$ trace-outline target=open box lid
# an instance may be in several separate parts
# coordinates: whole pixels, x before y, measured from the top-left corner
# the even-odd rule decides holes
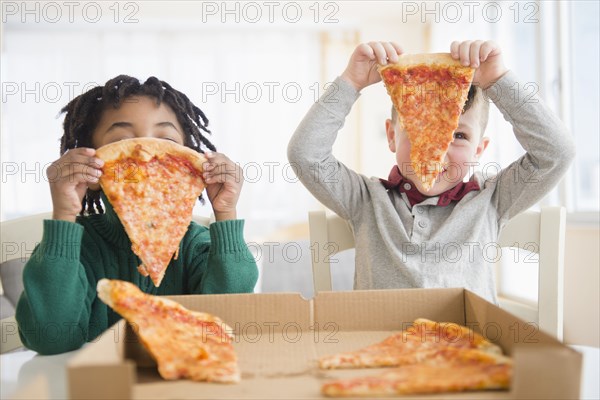
[[[68,367],[68,387],[71,398],[234,398],[321,398],[320,386],[338,372],[321,373],[315,362],[320,356],[359,348],[374,343],[406,327],[417,318],[454,322],[470,327],[501,347],[509,355],[514,356],[515,368],[511,391],[485,392],[485,398],[575,398],[579,397],[582,356],[556,340],[472,293],[462,289],[402,289],[340,292],[321,292],[314,299],[306,300],[297,294],[284,293],[274,294],[196,295],[171,297],[187,308],[217,315],[233,328],[236,335],[234,342],[242,372],[242,382],[234,385],[162,380],[153,368],[143,368],[153,363],[124,321],[120,321],[72,359]],[[436,395],[435,398],[481,398],[482,392]],[[342,372],[347,376],[377,374],[375,370],[362,369]],[[421,400],[428,396],[414,396]]]

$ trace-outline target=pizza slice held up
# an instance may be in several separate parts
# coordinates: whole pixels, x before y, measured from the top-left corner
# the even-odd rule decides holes
[[[157,362],[159,374],[165,379],[171,380],[186,378],[198,381],[229,383],[240,381],[240,372],[235,351],[232,344],[232,329],[217,317],[206,313],[191,311],[171,300],[143,293],[134,285],[125,281],[102,279],[98,282],[97,289],[99,298],[128,321],[145,347]]]
[[[177,258],[180,243],[191,221],[194,204],[205,187],[202,178],[203,164],[206,160],[201,154],[191,149],[163,139],[149,138],[135,138],[112,143],[97,149],[96,156],[105,162],[100,180],[100,184],[132,243],[132,251],[143,261],[138,269],[143,276],[150,276],[155,286],[159,286],[170,262],[173,257]]]
[[[470,67],[463,66],[448,53],[435,53],[433,54],[419,54],[401,55],[398,62],[380,66],[378,70],[398,114],[400,124],[407,134],[411,145],[410,157],[412,169],[421,181],[424,189],[429,192],[438,176],[446,167],[444,160],[464,106],[475,70]]]

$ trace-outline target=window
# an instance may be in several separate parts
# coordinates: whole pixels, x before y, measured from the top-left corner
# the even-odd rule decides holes
[[[463,40],[477,38],[494,40],[501,46],[507,66],[515,71],[520,79],[539,95],[548,106],[567,124],[576,143],[577,155],[572,167],[563,181],[541,201],[539,205],[564,205],[572,212],[598,212],[600,208],[600,152],[598,111],[600,107],[599,84],[599,3],[592,1],[553,2],[537,1],[517,2],[486,2],[479,5],[485,10],[502,9],[494,15],[488,14],[483,20],[475,18],[473,24],[458,24],[442,20],[432,25],[431,51],[447,51],[449,37],[453,40]],[[512,133],[512,128],[492,106],[488,131],[492,140],[481,163],[498,163],[504,167],[524,152]]]
[[[600,108],[599,87],[599,39],[600,33],[598,16],[600,12],[598,1],[576,1],[569,3],[570,13],[568,20],[569,30],[568,44],[570,48],[568,54],[570,65],[570,93],[565,94],[570,97],[570,104],[571,126],[577,149],[577,155],[574,163],[572,184],[573,188],[573,209],[577,211],[598,211],[600,207],[600,151],[599,134],[600,130],[598,113]]]

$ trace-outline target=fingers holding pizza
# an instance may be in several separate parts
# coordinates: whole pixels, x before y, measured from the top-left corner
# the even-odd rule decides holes
[[[68,151],[55,161],[47,168],[46,172],[50,187],[53,206],[53,219],[74,222],[81,209],[81,202],[89,186],[93,188],[97,188],[99,178],[102,174],[101,169],[103,161],[95,157],[95,150],[91,148],[76,148]]]
[[[478,40],[473,41],[469,40],[464,42],[454,41],[450,47],[450,52],[453,59],[460,61],[463,66],[469,66],[476,68],[473,83],[485,89],[490,86],[507,72],[508,70],[504,64],[500,47],[495,42]]]
[[[212,205],[216,221],[228,220],[237,218],[236,207],[241,191],[244,179],[241,167],[235,163],[222,153],[214,152],[207,152],[205,155],[207,159],[203,166],[204,167],[203,178],[205,182],[207,195]]]
[[[398,56],[403,53],[402,47],[394,42],[370,42],[360,44],[354,51],[351,56],[347,67],[341,76],[345,80],[350,83],[359,91],[370,85],[380,81],[381,78],[377,70],[377,65],[385,65],[389,62],[394,63],[398,61]]]

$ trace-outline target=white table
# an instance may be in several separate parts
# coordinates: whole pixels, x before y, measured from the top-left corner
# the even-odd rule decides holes
[[[75,355],[76,351],[53,356],[40,356],[32,351],[17,350],[0,356],[0,364],[1,384],[0,399],[8,399],[17,391],[21,393],[26,390],[27,392],[26,398],[67,399],[66,384],[66,362]],[[600,400],[600,349],[586,346],[577,346],[573,345],[572,348],[583,353],[583,366],[581,399]],[[34,383],[46,387],[38,388],[33,387]]]

